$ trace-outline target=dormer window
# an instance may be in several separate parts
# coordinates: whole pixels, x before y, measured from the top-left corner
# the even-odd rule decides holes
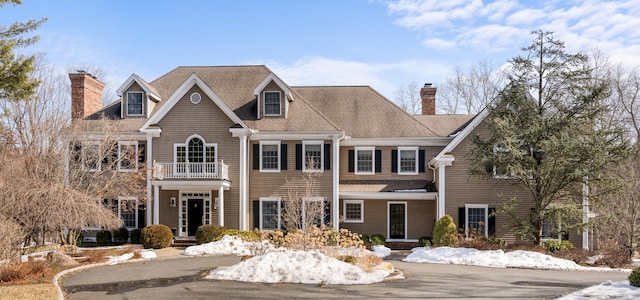
[[[143,93],[141,92],[127,92],[127,116],[142,116],[143,114]]]
[[[281,114],[281,96],[280,98],[281,93],[278,91],[274,92],[264,92],[264,115],[267,116],[280,116]]]

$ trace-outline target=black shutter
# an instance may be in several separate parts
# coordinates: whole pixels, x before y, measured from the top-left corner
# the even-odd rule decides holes
[[[284,223],[286,223],[284,217],[286,214],[286,205],[287,201],[284,199],[283,198],[280,202],[280,209],[279,216],[278,216],[280,219],[280,229],[282,230],[286,230],[287,224]]]
[[[280,169],[283,170],[287,170],[288,165],[287,164],[287,158],[288,160],[287,151],[287,144],[281,144],[280,147]]]
[[[495,212],[496,209],[494,208],[489,208],[488,211],[488,235],[491,237],[495,237],[496,233],[496,229]]]
[[[419,171],[420,173],[424,173],[425,171],[425,150],[419,150],[419,161],[418,159],[419,165]]]
[[[458,232],[464,233],[465,231],[465,207],[459,207],[458,210]]]
[[[324,144],[324,170],[330,170],[331,168],[331,144]]]
[[[143,205],[139,205],[138,208],[137,212],[138,218],[138,229],[143,229],[146,225],[146,210]]]
[[[330,224],[331,220],[331,202],[329,201],[324,200],[323,203],[324,215],[323,224],[328,225]]]
[[[493,174],[493,170],[494,170],[493,164],[489,163],[486,163],[485,166],[485,170],[487,174]]]
[[[302,144],[296,144],[296,170],[302,170],[303,157],[302,152]]]
[[[260,168],[260,145],[258,144],[253,144],[253,169],[255,170],[259,170]]]
[[[143,164],[146,160],[146,144],[138,144],[138,162],[139,164]]]
[[[397,162],[398,158],[398,154],[397,150],[392,150],[391,154],[392,154],[391,158],[392,162],[392,172],[397,172],[398,170],[398,166]]]
[[[253,203],[253,227],[259,229],[260,227],[260,201],[258,200],[254,200]]]
[[[353,150],[348,150],[348,172],[353,173],[355,169],[354,161],[355,151]]]
[[[382,157],[381,150],[375,150],[375,173],[381,173],[381,165]]]
[[[82,148],[80,144],[75,144],[73,148],[73,153],[74,161],[80,163],[81,161],[80,156],[81,158],[81,154]]]

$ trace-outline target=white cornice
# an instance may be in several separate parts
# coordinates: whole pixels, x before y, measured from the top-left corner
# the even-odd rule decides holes
[[[329,140],[338,139],[342,137],[343,131],[298,131],[276,132],[266,132],[254,131],[249,140],[309,140],[313,139],[318,140]]]
[[[339,195],[340,199],[349,200],[436,200],[437,193],[435,192],[409,193],[411,192],[340,192]]]
[[[410,137],[408,138],[347,138],[341,142],[341,146],[443,146],[447,146],[451,142],[452,138],[446,137]]]

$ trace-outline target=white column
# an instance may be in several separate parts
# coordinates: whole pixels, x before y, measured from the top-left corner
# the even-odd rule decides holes
[[[159,187],[160,186],[156,185],[154,187],[153,200],[154,198],[153,205],[153,223],[151,224],[159,224]]]
[[[223,226],[224,226],[224,189],[221,185],[218,189],[218,225]]]
[[[248,145],[247,140],[247,135],[245,134],[239,136],[240,142],[240,150],[239,173],[239,229],[244,231],[248,230],[247,206],[248,172],[247,168],[248,164],[247,160],[248,158],[247,149]]]
[[[152,161],[152,137],[150,133],[147,133],[146,154],[147,176],[147,198],[146,202],[147,206],[146,217],[146,225],[148,226],[152,224],[152,212],[149,206],[149,202],[152,196],[152,187],[151,183],[152,171],[152,165],[150,165]]]
[[[332,222],[334,230],[339,230],[339,149],[340,143],[338,138],[333,138],[332,152],[333,176],[332,178],[333,190],[331,211],[332,215]]]
[[[442,218],[445,214],[445,166],[439,166],[438,169],[438,187],[437,208],[437,212],[436,219],[438,219]]]

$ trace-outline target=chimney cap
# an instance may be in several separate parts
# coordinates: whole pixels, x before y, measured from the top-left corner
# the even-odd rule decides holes
[[[431,87],[432,85],[432,83],[425,83],[424,85],[425,89],[427,87]]]
[[[71,73],[74,74],[81,75],[85,75],[97,80],[97,77],[88,72],[84,70],[76,70],[76,73]]]

